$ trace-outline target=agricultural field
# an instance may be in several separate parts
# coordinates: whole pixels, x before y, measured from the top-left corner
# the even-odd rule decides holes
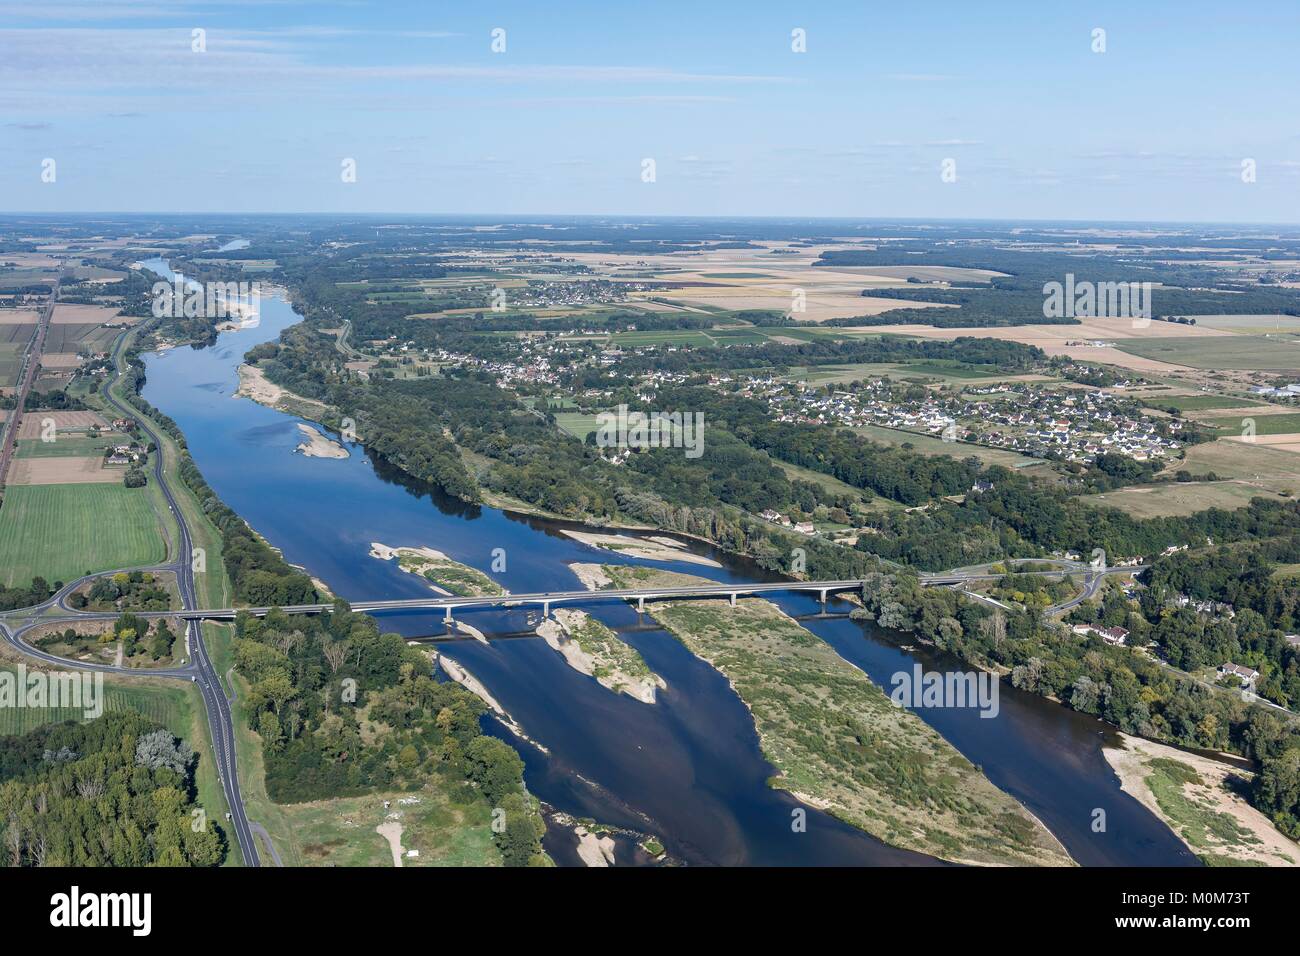
[[[127,467],[120,465],[106,465],[102,457],[96,456],[77,457],[69,456],[30,456],[17,458],[13,461],[7,481],[11,487],[103,483],[122,483]]]
[[[1241,481],[1232,480],[1215,482],[1163,483],[1156,485],[1132,486],[1098,495],[1082,496],[1077,500],[1099,507],[1117,508],[1137,519],[1156,517],[1187,515],[1213,507],[1232,510],[1246,506],[1252,498],[1261,497],[1274,500],[1285,500],[1275,492]]]
[[[1167,472],[1183,469],[1199,474],[1213,472],[1222,478],[1238,478],[1248,480],[1266,489],[1277,491],[1293,490],[1295,494],[1300,495],[1300,456],[1265,444],[1221,440],[1189,446],[1185,449],[1183,461],[1172,463]]]
[[[1296,413],[1268,414],[1253,414],[1246,417],[1239,416],[1202,419],[1203,423],[1208,424],[1228,432],[1239,434],[1244,429],[1243,421],[1249,420],[1254,422],[1256,436],[1289,435],[1300,433],[1300,412]]]
[[[1148,407],[1163,409],[1172,409],[1179,413],[1255,406],[1259,402],[1220,395],[1199,394],[1197,395],[1145,395],[1140,397],[1141,402]]]
[[[592,431],[598,430],[598,421],[596,415],[582,412],[555,412],[556,423],[561,429],[579,440],[584,440],[587,434]]]
[[[179,683],[174,688],[106,679],[104,685],[104,711],[109,713],[127,710],[134,710],[166,727],[179,736],[190,738],[187,703],[184,698],[185,690]],[[50,723],[68,720],[83,720],[85,715],[80,708],[24,707],[0,707],[0,736],[23,734]],[[0,664],[0,671],[15,673],[16,661],[7,656]],[[35,661],[23,660],[29,674],[36,669]]]
[[[1124,339],[1117,342],[1118,350],[1144,359],[1199,369],[1232,369],[1254,371],[1300,371],[1300,338],[1246,335],[1223,335],[1168,338],[1144,338]]]
[[[165,558],[165,546],[148,489],[128,489],[116,483],[17,485],[7,488],[0,510],[0,582],[6,586],[29,583],[34,576],[43,576],[50,582],[72,580],[88,572],[161,563]]]
[[[115,432],[104,432],[97,438],[90,438],[83,434],[72,434],[58,435],[53,442],[22,438],[18,440],[16,454],[18,458],[57,457],[101,457],[108,445],[129,442],[128,436]]]
[[[791,479],[811,482],[834,494],[841,494],[861,501],[864,496],[863,491],[832,476],[773,458],[774,463]],[[884,511],[901,509],[904,505],[880,495],[874,495],[865,506],[874,511]]]
[[[945,384],[985,384],[1014,381],[1055,381],[1050,376],[1031,374],[1014,374],[1002,372],[991,366],[980,368],[933,360],[902,364],[896,363],[859,363],[840,366],[817,366],[813,368],[794,368],[785,379],[791,381],[803,381],[814,385],[843,384],[855,381],[886,376],[898,380],[914,378],[932,379]]]
[[[936,437],[873,425],[854,426],[853,431],[875,441],[889,445],[910,444],[915,451],[928,455],[943,455],[960,459],[971,457],[977,457],[986,464],[995,464],[1010,468],[1022,468],[1046,465],[1045,461],[1005,450],[958,442],[946,442]]]

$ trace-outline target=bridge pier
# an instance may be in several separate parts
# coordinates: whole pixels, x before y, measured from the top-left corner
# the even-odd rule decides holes
[[[446,626],[449,628],[453,625],[452,609],[451,605],[444,608],[445,612],[445,616],[444,618]]]
[[[729,595],[730,605],[735,608],[737,601],[737,594],[733,592]]]
[[[550,603],[550,601],[543,602],[543,618],[544,620],[550,617]]]
[[[645,610],[645,601],[644,596],[638,596],[637,601],[637,608],[638,614],[643,614]]]
[[[820,603],[823,611],[825,610],[827,601],[827,593],[828,593],[826,589],[822,589],[820,592]]]

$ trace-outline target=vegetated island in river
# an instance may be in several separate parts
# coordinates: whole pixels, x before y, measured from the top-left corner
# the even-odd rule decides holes
[[[1218,760],[1122,733],[1123,749],[1107,747],[1102,752],[1120,780],[1122,788],[1163,820],[1205,864],[1235,866],[1300,866],[1300,846],[1283,835],[1268,818],[1235,791],[1249,787],[1254,773]]]
[[[767,600],[746,598],[733,607],[726,601],[653,602],[646,610],[692,652],[722,673],[752,713],[763,753],[780,773],[769,782],[891,844],[955,862],[983,865],[1070,865],[1073,861],[1054,835],[1012,797],[997,788],[972,764],[918,716],[896,705],[857,668]],[[587,587],[680,586],[705,583],[693,576],[644,567],[572,565]]]
[[[392,547],[372,541],[370,555],[381,560],[389,560],[396,558],[401,570],[423,577],[436,592],[459,597],[501,596],[509,593],[484,572],[449,558],[446,554],[431,548],[423,547]]]
[[[617,693],[621,692],[645,703],[655,704],[657,689],[666,687],[665,681],[651,670],[637,650],[621,640],[613,630],[582,610],[562,608],[553,612],[554,619],[543,620],[536,632],[575,669],[594,678],[603,686]]]

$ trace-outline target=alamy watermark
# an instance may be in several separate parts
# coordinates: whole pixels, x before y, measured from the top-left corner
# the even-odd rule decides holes
[[[48,708],[80,709],[85,719],[96,719],[104,713],[103,673],[29,671],[24,663],[19,662],[13,671],[0,671],[0,709],[17,708],[43,709]]]
[[[1066,273],[1065,282],[1049,281],[1043,285],[1044,302],[1043,315],[1047,318],[1129,318],[1139,320],[1145,325],[1152,319],[1152,282],[1106,282],[1076,281],[1074,273]]]
[[[653,448],[684,448],[686,458],[693,459],[702,457],[704,441],[704,417],[702,412],[676,413],[628,411],[628,405],[620,404],[615,412],[601,412],[597,416],[596,446],[603,448],[627,448],[641,450]]]
[[[915,663],[911,672],[901,671],[892,675],[890,699],[896,706],[915,708],[970,708],[979,710],[981,718],[995,718],[999,712],[999,681],[996,676],[984,671],[952,672],[925,672],[920,663]]]
[[[261,284],[257,282],[195,282],[178,274],[173,282],[159,281],[152,286],[152,315],[157,318],[226,318],[246,326],[256,325],[260,317],[261,301]]]

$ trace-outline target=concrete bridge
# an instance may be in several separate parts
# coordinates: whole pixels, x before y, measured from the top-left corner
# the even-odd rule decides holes
[[[644,611],[646,601],[727,598],[734,607],[738,598],[773,593],[809,593],[817,595],[823,606],[830,595],[861,590],[866,583],[863,579],[786,581],[763,583],[717,583],[675,587],[584,590],[486,596],[432,596],[410,599],[348,602],[356,612],[413,611],[443,611],[446,620],[452,620],[454,611],[484,608],[540,607],[544,617],[549,617],[553,605],[597,602],[604,600],[635,601],[638,611]],[[200,609],[140,615],[180,617],[189,620],[233,620],[241,610],[259,617],[271,612],[271,607]],[[958,586],[978,581],[1000,579],[1004,574],[978,570],[921,575],[921,586]],[[1045,577],[1083,574],[1094,588],[1104,574],[1132,573],[1141,567],[1111,568],[1073,568],[1034,572]],[[333,610],[333,603],[288,605],[279,609],[288,614],[316,614]]]
[[[831,594],[860,590],[865,582],[859,579],[829,581],[795,581],[760,584],[714,584],[682,587],[585,590],[461,597],[457,596],[433,596],[426,598],[348,602],[353,611],[365,613],[400,610],[443,610],[445,619],[451,620],[455,610],[541,606],[543,616],[549,616],[552,605],[592,602],[602,600],[636,601],[639,611],[644,611],[645,601],[720,598],[728,598],[733,606],[739,597],[778,592],[817,593],[823,605]],[[260,617],[270,612],[270,607],[170,611],[171,616],[194,620],[232,620],[241,611]],[[333,610],[333,603],[283,606],[279,610],[291,614],[315,614]]]

